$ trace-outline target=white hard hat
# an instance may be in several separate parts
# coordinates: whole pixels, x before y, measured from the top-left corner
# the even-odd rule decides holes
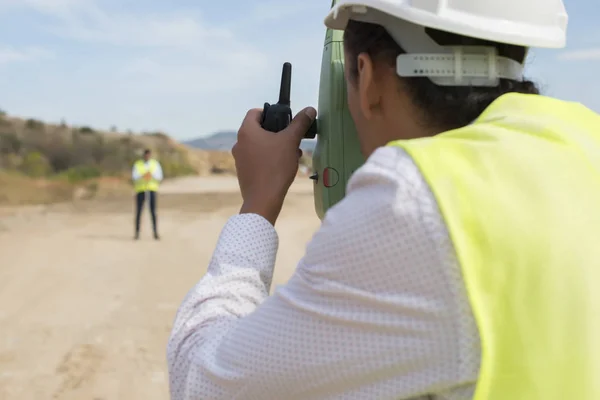
[[[568,17],[562,0],[346,0],[336,1],[324,22],[329,29],[344,30],[350,19],[382,25],[406,53],[399,56],[396,65],[398,75],[405,77],[427,77],[438,85],[461,86],[496,86],[501,78],[518,80],[522,78],[523,65],[511,59],[498,56],[496,48],[487,46],[441,46],[425,33],[425,27],[480,39],[526,47],[563,48],[566,44],[566,32]]]
[[[325,20],[326,27],[342,31],[353,15],[365,13],[366,8],[373,8],[394,17],[419,25],[466,36],[527,47],[562,48],[566,45],[566,33],[568,17],[562,0],[361,0],[338,0]]]

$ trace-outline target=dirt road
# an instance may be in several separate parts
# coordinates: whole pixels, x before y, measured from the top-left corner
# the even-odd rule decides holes
[[[184,295],[204,273],[220,231],[227,218],[238,211],[240,203],[235,178],[194,178],[164,183],[159,200],[159,228],[163,239],[159,243],[151,239],[149,216],[145,214],[142,239],[138,242],[133,242],[133,201],[127,199],[0,211],[0,400],[165,400],[169,398],[166,368],[166,344],[174,314]],[[281,239],[274,284],[283,283],[288,279],[319,223],[313,209],[311,181],[305,178],[297,181],[287,201],[277,228]]]

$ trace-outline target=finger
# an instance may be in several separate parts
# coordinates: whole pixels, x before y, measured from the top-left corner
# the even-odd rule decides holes
[[[243,124],[247,123],[245,122],[250,122],[254,124],[257,123],[261,124],[260,123],[262,119],[263,108],[255,108],[254,109],[250,109],[247,113],[244,119]]]
[[[262,119],[262,115],[263,109],[258,108],[254,108],[249,110],[243,120],[239,130],[238,131],[238,136],[245,131],[246,131],[245,127],[255,127],[261,123]]]
[[[291,122],[289,126],[285,130],[285,132],[294,136],[298,143],[302,140],[312,124],[316,118],[317,112],[313,107],[307,107],[298,113]]]

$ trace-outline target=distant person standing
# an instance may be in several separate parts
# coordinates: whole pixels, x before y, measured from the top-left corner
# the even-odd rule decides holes
[[[160,183],[163,179],[163,173],[162,168],[159,162],[151,157],[151,151],[147,148],[144,152],[143,158],[135,162],[132,172],[132,177],[136,194],[135,240],[139,239],[140,225],[141,215],[146,197],[148,194],[153,227],[154,237],[157,241],[159,238],[157,227],[156,206],[158,188]]]

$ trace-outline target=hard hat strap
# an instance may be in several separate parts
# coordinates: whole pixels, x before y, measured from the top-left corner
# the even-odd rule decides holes
[[[505,57],[498,57],[495,48],[487,47],[455,47],[453,53],[444,54],[436,53],[420,53],[402,54],[397,57],[396,68],[397,74],[402,77],[427,77],[437,84],[444,86],[461,86],[465,85],[478,86],[497,86],[500,78],[515,80],[521,79],[523,66],[516,61]]]
[[[399,56],[396,61],[396,69],[399,76],[406,77],[426,77],[436,84],[442,86],[498,86],[500,78],[515,80],[521,80],[523,75],[523,65],[517,61],[504,57],[498,57],[496,47],[486,46],[441,46],[426,33],[424,26],[417,25],[371,8],[353,9],[352,19],[359,21],[377,24],[383,26],[397,43],[401,46],[406,53]]]

